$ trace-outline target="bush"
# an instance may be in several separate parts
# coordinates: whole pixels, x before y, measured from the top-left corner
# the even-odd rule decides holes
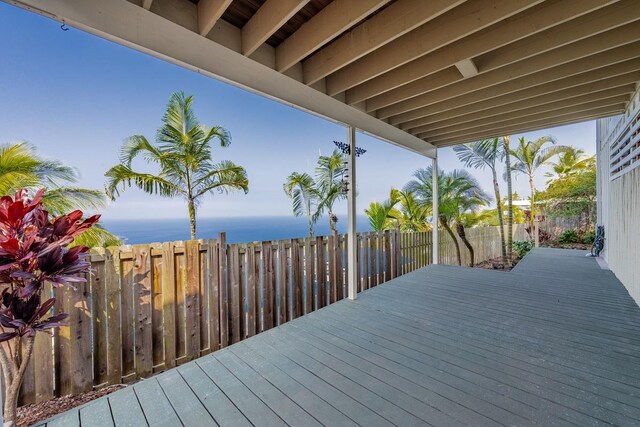
[[[569,229],[560,234],[557,240],[559,244],[592,244],[595,238],[595,231],[592,229],[588,230],[576,229]]]
[[[513,244],[513,248],[519,258],[521,258],[525,256],[533,247],[533,242],[529,240],[524,240],[526,241],[514,241]]]
[[[570,230],[566,230],[559,235],[558,239],[558,243],[563,244],[577,243],[581,243],[581,238],[579,235],[578,231],[574,229],[568,229]]]
[[[585,232],[582,237],[582,243],[592,245],[595,239],[596,234],[594,229],[590,229]]]

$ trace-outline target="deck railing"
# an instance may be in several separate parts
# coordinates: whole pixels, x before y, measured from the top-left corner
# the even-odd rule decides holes
[[[59,329],[52,338],[44,334],[38,334],[34,356],[29,366],[21,392],[21,404],[43,401],[55,396],[80,393],[111,384],[127,383],[186,362],[321,308],[346,297],[346,235],[236,244],[227,244],[222,233],[218,239],[135,245],[93,250],[91,256],[94,272],[77,291],[61,288],[48,290],[57,298],[56,309],[70,313],[68,325]],[[410,233],[386,232],[359,233],[359,292],[432,263],[432,232]],[[467,235],[475,249],[477,262],[500,255],[498,227],[467,229]],[[458,264],[450,235],[441,230],[440,263]],[[463,265],[468,263],[467,249],[460,243]]]

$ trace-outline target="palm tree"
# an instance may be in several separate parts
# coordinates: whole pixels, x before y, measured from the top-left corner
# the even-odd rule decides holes
[[[4,144],[0,146],[0,194],[9,195],[24,187],[34,192],[43,187],[47,190],[43,199],[43,204],[46,210],[56,217],[76,209],[87,211],[97,211],[106,207],[107,199],[104,193],[100,191],[82,188],[75,186],[79,180],[78,171],[55,160],[45,160],[38,155],[34,146],[25,142]],[[96,225],[83,233],[74,240],[74,245],[82,245],[90,247],[116,245],[120,243],[120,239],[103,228]]]
[[[508,261],[510,265],[513,255],[513,221],[514,217],[513,204],[512,179],[512,171],[510,157],[510,135],[507,135],[502,138],[503,146],[502,152],[505,159],[505,171],[504,173],[507,184],[508,220],[507,232],[508,234],[507,245]]]
[[[506,243],[504,233],[504,223],[503,210],[498,179],[496,162],[501,154],[501,147],[499,138],[495,138],[490,140],[482,140],[453,147],[460,161],[467,167],[472,167],[476,169],[484,169],[487,167],[491,170],[496,203],[496,207],[499,224],[499,230],[501,242],[501,249],[503,260],[506,259]]]
[[[469,252],[470,258],[470,267],[475,266],[475,253],[473,248],[466,236],[466,229],[475,227],[488,220],[493,213],[492,211],[486,211],[473,210],[462,212],[456,219],[456,230],[461,239],[465,244]]]
[[[316,221],[326,210],[328,214],[330,229],[333,234],[337,233],[336,224],[338,220],[337,216],[333,213],[333,207],[336,201],[346,199],[346,193],[344,189],[343,177],[347,170],[346,157],[338,150],[334,150],[330,156],[319,156],[315,174],[315,180],[317,187],[317,191],[320,196],[318,207],[314,216]]]
[[[146,193],[159,195],[165,197],[181,197],[187,202],[191,239],[196,239],[196,212],[201,199],[215,190],[222,194],[239,189],[247,193],[249,183],[245,169],[229,160],[224,160],[214,163],[212,156],[211,141],[217,139],[221,147],[228,147],[231,142],[230,133],[220,126],[209,127],[199,123],[192,110],[193,97],[180,92],[171,96],[165,113],[162,119],[163,124],[157,131],[155,144],[150,143],[143,135],[135,135],[127,139],[121,148],[120,163],[107,171],[105,175],[108,179],[106,186],[107,194],[113,199],[120,194],[118,188],[121,184],[125,188],[134,185]],[[139,157],[159,167],[157,174],[134,171],[132,167],[133,160]]]
[[[545,148],[546,144],[555,144],[556,142],[554,138],[550,136],[543,136],[534,141],[525,141],[524,136],[518,139],[519,144],[516,148],[511,150],[510,154],[516,158],[516,161],[512,167],[512,171],[528,176],[531,193],[529,225],[532,235],[534,230],[535,206],[535,192],[534,175],[537,169],[547,164],[552,157],[563,153],[570,149],[569,147],[560,145],[555,145],[551,147]]]
[[[458,176],[455,186],[455,193],[451,195],[457,199],[458,207],[458,212],[455,218],[456,231],[467,248],[470,258],[470,267],[474,267],[474,257],[475,253],[471,243],[467,240],[465,227],[474,227],[481,219],[481,215],[472,215],[481,207],[490,203],[490,198],[482,189],[478,181],[465,170],[458,170],[453,173],[457,172]]]
[[[309,237],[314,238],[314,226],[316,222],[315,214],[320,199],[320,195],[317,190],[317,186],[315,180],[309,174],[294,172],[287,177],[287,180],[283,186],[285,193],[292,199],[293,205],[293,212],[296,217],[306,216],[309,228]]]
[[[458,265],[461,265],[461,254],[459,244],[451,227],[454,220],[460,215],[461,207],[469,199],[475,199],[480,197],[480,193],[483,193],[473,178],[467,171],[457,169],[448,173],[438,171],[438,194],[439,214],[438,221],[448,233],[454,244],[458,261]],[[414,178],[406,184],[403,190],[406,193],[413,193],[419,202],[425,207],[432,205],[432,167],[417,170],[413,175]]]
[[[588,157],[585,155],[583,150],[573,147],[568,147],[568,149],[559,155],[557,162],[549,162],[549,166],[551,166],[553,173],[549,172],[545,173],[545,177],[551,178],[546,182],[548,183],[554,179],[552,178],[564,178],[587,170],[595,164],[595,156]]]
[[[400,214],[395,207],[399,201],[398,196],[398,190],[392,188],[390,192],[390,197],[381,203],[379,202],[371,202],[368,208],[365,209],[365,213],[368,217],[369,223],[372,229],[377,232],[393,228],[398,222],[397,218]]]

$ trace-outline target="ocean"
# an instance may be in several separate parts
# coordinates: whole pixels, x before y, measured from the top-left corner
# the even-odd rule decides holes
[[[257,241],[303,238],[308,236],[308,227],[306,218],[298,218],[291,216],[249,217],[205,218],[199,219],[197,225],[197,237],[202,239],[217,238],[219,232],[226,232],[228,243],[239,243]],[[185,240],[189,240],[189,219],[141,220],[135,220],[101,220],[102,225],[110,231],[122,238],[125,244],[134,244]],[[314,228],[315,235],[326,235],[330,234],[328,218],[324,217]],[[357,232],[372,231],[366,216],[357,216]],[[339,233],[346,233],[347,224],[345,215],[340,217],[337,226]]]

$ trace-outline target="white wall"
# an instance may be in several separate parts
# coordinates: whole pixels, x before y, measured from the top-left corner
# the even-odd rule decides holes
[[[640,90],[638,90],[629,104],[626,113],[620,116],[599,120],[597,124],[598,176],[598,225],[605,225],[605,248],[603,255],[611,269],[625,286],[636,302],[640,305],[640,119]],[[611,155],[615,156],[621,144],[621,136],[623,141],[630,140],[626,147],[631,147],[632,155],[628,156],[624,171],[611,173]]]

